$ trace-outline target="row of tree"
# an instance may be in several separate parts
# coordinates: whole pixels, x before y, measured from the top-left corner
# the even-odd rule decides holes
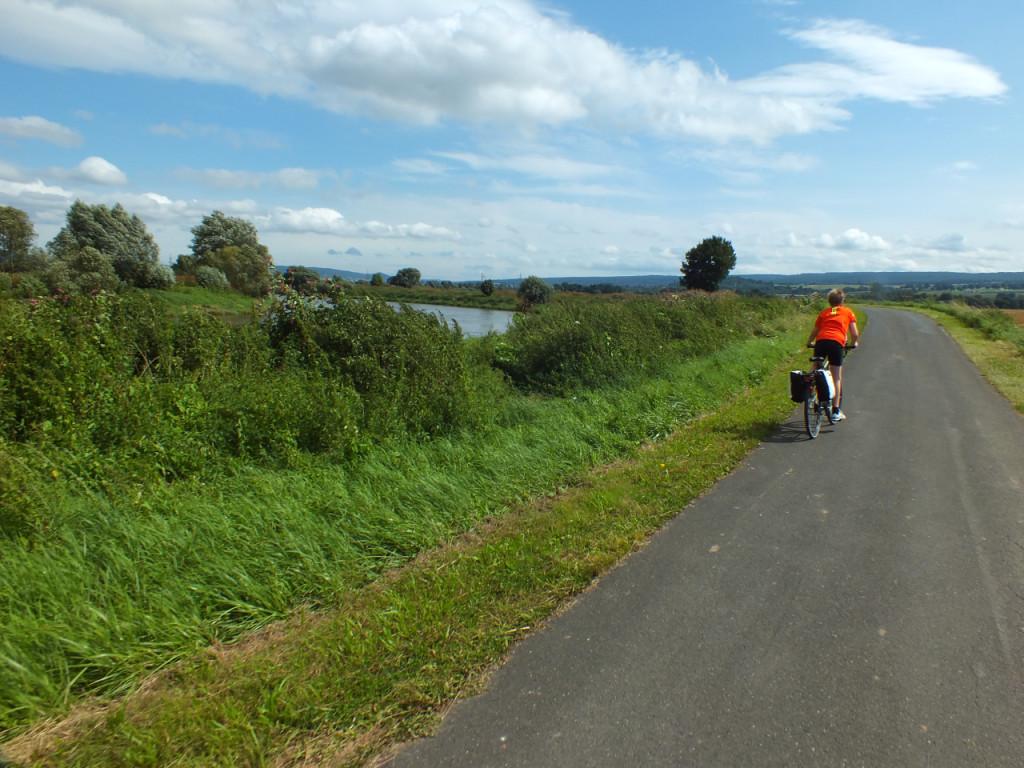
[[[175,275],[188,275],[201,287],[232,288],[252,296],[265,295],[276,275],[270,250],[259,242],[257,229],[251,222],[216,211],[206,216],[192,230],[191,253],[179,255],[172,268],[159,262],[159,247],[141,219],[118,204],[112,208],[76,201],[68,211],[64,228],[43,248],[35,246],[36,234],[28,214],[14,207],[0,207],[0,279],[0,290],[9,290],[17,284],[27,296],[47,292],[85,293],[99,290],[114,291],[122,287],[165,288],[175,283]],[[736,257],[731,242],[712,236],[687,252],[680,281],[685,288],[714,291],[735,265]],[[285,273],[284,280],[303,293],[323,292],[319,273],[305,267],[292,267]],[[528,304],[546,303],[553,289],[540,278],[530,276],[519,285],[518,293],[521,301]],[[386,280],[388,285],[411,288],[421,285],[421,272],[409,266]],[[494,282],[484,279],[480,287],[485,296],[494,292]],[[385,277],[377,272],[370,282],[374,285],[385,285]],[[599,292],[612,292],[616,286],[596,286]]]
[[[252,296],[266,294],[274,274],[272,258],[266,246],[260,244],[255,226],[246,220],[214,211],[191,230],[193,236],[190,253],[179,256],[173,267],[160,263],[158,246],[141,218],[128,213],[119,203],[112,208],[75,201],[68,211],[65,225],[45,247],[36,246],[36,234],[30,218],[24,211],[13,207],[0,207],[0,289],[9,290],[17,285],[27,295],[64,292],[69,294],[119,290],[123,287],[166,288],[175,283],[175,275],[191,275],[198,284],[211,287],[230,287]]]

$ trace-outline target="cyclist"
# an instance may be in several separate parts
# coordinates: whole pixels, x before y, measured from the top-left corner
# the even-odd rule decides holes
[[[842,390],[842,366],[844,349],[848,336],[852,337],[852,346],[857,347],[859,338],[854,312],[844,306],[845,294],[843,290],[837,288],[828,293],[829,308],[822,311],[817,318],[806,345],[814,348],[814,355],[828,358],[835,384],[835,396],[832,402],[832,421],[838,421],[846,418],[840,409]]]

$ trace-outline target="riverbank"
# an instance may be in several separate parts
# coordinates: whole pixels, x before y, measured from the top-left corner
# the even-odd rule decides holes
[[[275,320],[229,331],[193,311],[164,328],[143,302],[100,297],[75,304],[5,305],[3,335],[11,350],[36,350],[42,337],[55,345],[52,352],[6,367],[2,374],[67,399],[39,400],[10,430],[51,411],[64,420],[0,443],[4,535],[0,537],[0,582],[8,585],[1,603],[0,690],[4,727],[14,730],[92,699],[116,701],[158,668],[190,669],[206,648],[236,643],[256,629],[300,610],[318,614],[357,599],[364,589],[443,542],[483,530],[534,497],[551,498],[585,481],[593,467],[638,457],[638,445],[657,442],[788,364],[792,330],[805,335],[809,308],[777,300],[695,296],[677,302],[648,298],[554,307],[503,337],[458,342],[429,318],[366,301],[310,316],[303,302],[277,307]],[[385,407],[378,418],[350,406],[359,400],[318,401],[356,383],[351,371],[388,371],[379,390],[362,383],[366,403]],[[339,430],[350,451],[314,438],[355,413],[369,428],[355,436]],[[139,327],[155,342],[145,368],[139,367]],[[379,368],[367,368],[367,355],[383,348],[374,340],[390,340]],[[146,451],[167,452],[156,480]],[[460,419],[454,428],[445,408]],[[364,344],[353,352],[346,339]]]
[[[631,401],[592,402],[580,412],[586,421],[638,413],[636,403],[645,399],[689,403],[688,425],[678,432],[657,429],[655,439],[596,472],[564,465],[535,501],[522,501],[505,510],[496,508],[439,547],[424,549],[414,562],[377,581],[340,588],[332,599],[231,645],[220,645],[155,677],[123,701],[82,706],[67,723],[37,729],[8,746],[18,758],[38,757],[38,765],[222,766],[335,764],[361,766],[394,742],[429,728],[448,700],[471,691],[513,642],[645,539],[648,534],[729,471],[794,408],[786,396],[785,375],[807,330],[801,326],[788,335],[746,341],[674,371],[658,389],[650,389]],[[544,445],[538,453],[524,454],[511,471],[522,471],[556,446]],[[544,429],[515,434],[517,445],[537,441]]]

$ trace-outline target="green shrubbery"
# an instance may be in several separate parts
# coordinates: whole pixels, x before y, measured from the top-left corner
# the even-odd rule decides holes
[[[784,302],[766,299],[744,299],[732,294],[687,293],[679,297],[657,298],[637,296],[619,299],[561,301],[547,306],[538,314],[521,318],[495,347],[496,364],[520,387],[559,394],[618,383],[638,374],[648,375],[660,373],[670,362],[705,354],[747,335],[772,334],[771,325],[785,310]]]
[[[1024,327],[1018,325],[1010,315],[999,309],[981,309],[961,304],[952,304],[941,303],[930,306],[934,309],[956,317],[969,327],[979,329],[992,339],[1004,341],[1013,345],[1024,354]]]
[[[146,293],[71,295],[0,303],[0,436],[14,453],[36,452],[58,465],[75,455],[77,476],[91,488],[217,477],[237,464],[300,469],[311,457],[324,456],[343,461],[382,439],[436,436],[479,425],[510,391],[498,372],[520,390],[558,395],[619,384],[636,377],[660,374],[672,363],[706,353],[739,338],[761,334],[784,309],[783,302],[692,294],[676,300],[647,297],[558,301],[532,316],[521,316],[507,334],[469,343],[434,315],[390,307],[374,299],[341,299],[334,305],[312,302],[290,293],[279,297],[259,321],[234,327],[196,308],[173,318],[152,303]],[[45,513],[36,513],[21,470],[0,475],[0,531],[22,530],[27,520],[45,520]]]
[[[334,455],[342,459],[359,451],[366,442],[401,435],[437,435],[479,420],[482,398],[475,393],[461,347],[461,335],[432,316],[406,310],[399,313],[378,301],[343,301],[335,307],[314,306],[293,295],[277,300],[262,321],[234,327],[197,309],[173,319],[156,309],[145,293],[117,296],[101,293],[94,296],[64,295],[38,300],[0,302],[0,438],[22,450],[96,457],[93,465],[82,468],[80,475],[92,488],[104,484],[217,476],[236,461],[266,466],[301,467],[307,456]],[[16,472],[0,477],[0,500],[20,500],[0,507],[0,531],[20,526],[28,516]],[[17,506],[20,523],[11,522]]]

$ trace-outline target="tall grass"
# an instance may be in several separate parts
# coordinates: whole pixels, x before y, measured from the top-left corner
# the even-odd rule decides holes
[[[1019,353],[1024,354],[1024,326],[1019,325],[1008,313],[998,309],[981,309],[962,304],[935,303],[927,305],[929,309],[935,310],[954,317],[968,327],[978,329],[991,339],[1007,342],[1015,347]]]
[[[215,641],[226,641],[302,605],[330,601],[339,591],[367,581],[452,534],[502,512],[510,503],[569,484],[597,464],[631,453],[641,441],[659,438],[749,382],[756,382],[789,352],[771,337],[762,311],[730,298],[710,339],[702,343],[722,350],[704,359],[683,355],[660,360],[661,377],[634,367],[617,371],[613,387],[577,388],[560,398],[515,395],[492,366],[495,337],[469,346],[428,319],[371,307],[358,317],[306,315],[307,306],[280,307],[296,321],[281,327],[279,319],[232,331],[198,316],[148,333],[156,354],[141,356],[114,333],[110,345],[133,351],[118,409],[129,415],[126,426],[111,416],[86,430],[72,423],[54,439],[29,418],[6,422],[20,428],[0,445],[0,460],[10,472],[1,501],[9,521],[23,500],[33,514],[7,525],[0,551],[0,728],[11,728],[64,709],[81,695],[117,693],[143,675]],[[339,408],[375,436],[342,453],[295,436],[337,416],[312,395],[326,380],[349,393]],[[115,457],[159,456],[170,447],[187,455],[166,457],[178,470],[146,479],[138,469],[103,480]],[[276,439],[291,450],[276,454],[273,440],[245,448],[208,425],[235,425],[235,436],[248,434],[245,418],[285,436]],[[457,399],[462,412],[447,431],[431,419],[408,420],[428,407],[415,393],[434,389],[439,411]],[[318,404],[317,408],[282,398],[268,405],[250,400],[273,396],[277,375],[290,377],[287,391]],[[367,342],[390,334],[394,348],[411,339],[425,346],[417,360],[395,348],[380,351]],[[374,377],[409,373],[417,380],[398,384],[405,402],[399,404]],[[379,397],[387,417],[372,418],[357,410]],[[784,308],[769,310],[776,329],[794,322]],[[188,373],[187,377],[161,380],[154,367]],[[485,419],[482,402],[486,393],[496,395]],[[351,361],[374,374],[360,380]],[[63,377],[83,376],[70,361]],[[231,359],[243,361],[241,374],[231,367]],[[46,381],[62,380],[50,366]],[[435,377],[447,374],[449,390]],[[232,413],[218,421],[209,413]]]

